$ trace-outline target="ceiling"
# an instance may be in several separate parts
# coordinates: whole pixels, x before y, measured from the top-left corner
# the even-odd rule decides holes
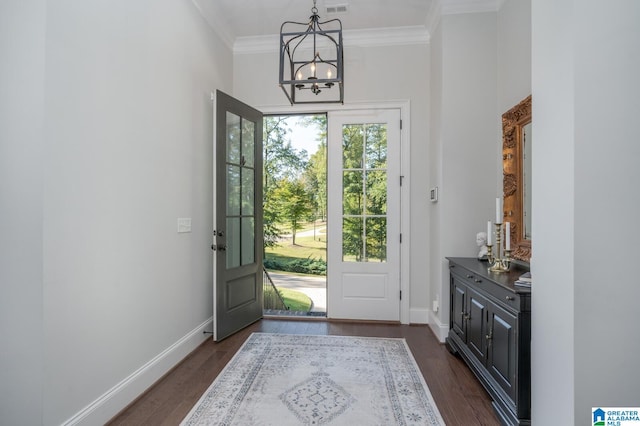
[[[322,21],[334,18],[340,18],[344,31],[372,31],[382,29],[423,28],[426,33],[441,14],[498,10],[504,0],[317,0],[318,13]],[[252,39],[279,34],[281,24],[285,21],[307,22],[313,6],[313,0],[193,0],[209,23],[229,46],[233,47],[239,39]],[[346,6],[347,12],[332,14],[327,12],[327,6]]]

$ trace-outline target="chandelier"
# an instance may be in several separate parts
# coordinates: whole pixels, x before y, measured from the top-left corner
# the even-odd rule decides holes
[[[321,22],[316,5],[316,0],[314,0],[310,18],[308,23],[302,23],[287,21],[282,24],[280,32],[280,49],[279,84],[291,104],[332,103],[343,103],[343,49],[342,26],[341,21],[337,19]]]

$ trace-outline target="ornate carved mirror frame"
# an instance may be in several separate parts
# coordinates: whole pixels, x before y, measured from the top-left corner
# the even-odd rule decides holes
[[[503,173],[504,221],[511,222],[511,257],[528,263],[531,256],[531,239],[526,239],[524,227],[524,170],[523,152],[524,148],[523,127],[532,121],[532,99],[531,94],[515,106],[502,115],[503,137]]]

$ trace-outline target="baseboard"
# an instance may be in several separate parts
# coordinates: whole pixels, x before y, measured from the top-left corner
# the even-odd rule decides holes
[[[182,360],[205,340],[212,337],[203,334],[204,329],[211,330],[213,318],[209,318],[190,332],[148,362],[69,419],[62,425],[89,425],[104,424],[116,415]]]
[[[429,313],[428,309],[423,309],[411,308],[410,311],[410,324],[428,324],[429,320]]]
[[[438,317],[433,311],[429,311],[429,323],[428,323],[434,334],[438,339],[440,343],[444,343],[449,331],[449,325],[441,323]]]

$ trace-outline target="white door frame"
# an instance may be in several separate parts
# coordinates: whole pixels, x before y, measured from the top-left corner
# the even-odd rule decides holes
[[[400,189],[401,205],[400,231],[402,235],[402,243],[400,247],[400,288],[402,292],[402,299],[400,303],[400,323],[405,324],[410,324],[410,303],[411,297],[410,286],[411,282],[410,269],[411,228],[410,230],[411,207],[410,196],[411,192],[410,153],[410,131],[411,127],[410,118],[410,100],[402,101],[357,102],[346,105],[335,104],[280,106],[258,106],[257,108],[266,115],[306,114],[336,111],[379,109],[399,109],[402,125],[400,130],[401,146],[401,153],[400,166],[401,174],[404,178]]]

